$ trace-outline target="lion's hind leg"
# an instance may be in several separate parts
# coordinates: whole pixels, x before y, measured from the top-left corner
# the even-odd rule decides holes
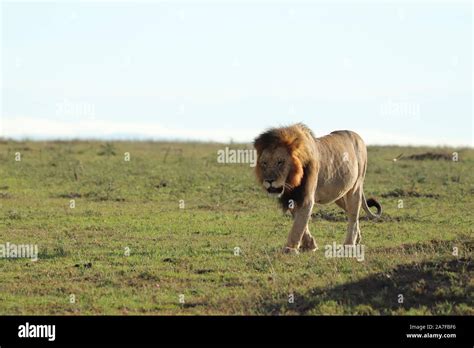
[[[336,204],[346,212],[347,212],[345,203],[344,198],[344,197],[341,198],[335,201]]]
[[[343,197],[336,201],[334,202],[347,213],[346,204]],[[356,244],[360,244],[361,240],[361,234],[360,229],[359,227],[356,239]]]
[[[344,206],[348,216],[348,224],[346,238],[344,244],[347,245],[352,245],[359,244],[361,240],[361,235],[359,223],[359,216],[362,200],[362,190],[360,186],[358,188],[351,190],[343,197],[344,201]]]

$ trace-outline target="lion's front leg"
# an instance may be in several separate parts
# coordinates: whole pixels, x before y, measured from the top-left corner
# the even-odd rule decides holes
[[[300,207],[296,208],[293,213],[294,219],[293,225],[289,234],[287,244],[283,251],[286,253],[298,253],[298,249],[304,235],[307,230],[308,232],[308,237],[312,238],[309,232],[308,228],[308,224],[311,214],[314,202],[310,200],[310,202],[304,204]]]

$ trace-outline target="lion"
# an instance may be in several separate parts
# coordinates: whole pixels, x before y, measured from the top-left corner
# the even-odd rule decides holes
[[[335,131],[325,136],[316,138],[311,130],[304,124],[300,123],[290,126],[270,129],[259,135],[254,141],[254,146],[257,152],[257,164],[255,168],[256,177],[270,195],[278,198],[284,211],[290,211],[293,218],[293,224],[283,251],[287,253],[296,253],[300,251],[314,251],[318,248],[315,240],[309,230],[308,225],[314,204],[329,204],[334,202],[345,211],[348,217],[348,226],[344,244],[353,246],[361,242],[361,233],[359,225],[359,214],[361,206],[370,219],[380,218],[382,211],[381,204],[372,198],[366,201],[363,189],[364,180],[367,167],[367,151],[365,143],[359,135],[354,132],[346,130]],[[370,207],[376,207],[377,213],[371,212]]]

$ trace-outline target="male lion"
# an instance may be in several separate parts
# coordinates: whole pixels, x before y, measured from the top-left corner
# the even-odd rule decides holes
[[[303,124],[297,124],[286,127],[269,129],[257,137],[254,142],[254,146],[257,152],[256,176],[270,195],[278,197],[284,211],[290,210],[294,220],[284,252],[297,253],[300,247],[302,251],[317,250],[317,245],[308,228],[308,224],[314,203],[327,204],[334,202],[348,214],[348,226],[344,245],[354,245],[361,242],[361,234],[359,226],[359,213],[361,205],[370,218],[380,217],[382,210],[381,205],[374,199],[366,200],[363,190],[363,184],[367,166],[367,152],[365,144],[359,135],[351,131],[336,131],[323,137],[316,138],[308,127]],[[377,214],[372,213],[368,208],[373,206],[377,207]]]

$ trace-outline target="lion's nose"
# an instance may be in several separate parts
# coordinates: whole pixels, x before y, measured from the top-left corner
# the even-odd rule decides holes
[[[273,179],[266,179],[265,182],[268,186],[269,187],[271,187],[273,182],[275,182],[275,180]]]

